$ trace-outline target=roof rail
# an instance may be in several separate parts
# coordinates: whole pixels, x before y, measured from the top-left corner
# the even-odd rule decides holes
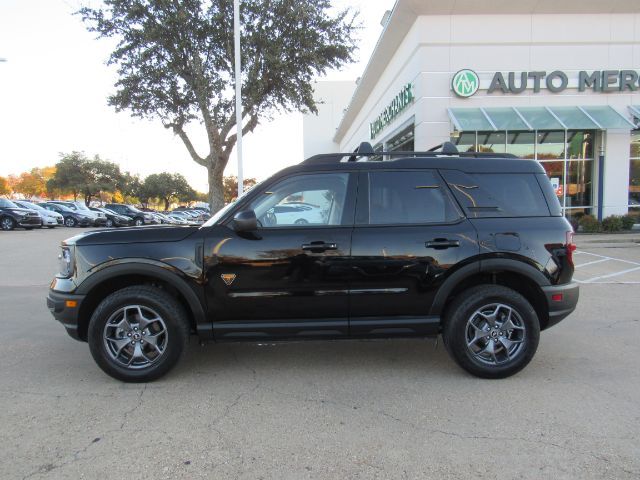
[[[369,143],[363,141],[354,152],[322,154],[315,155],[306,159],[302,163],[306,165],[334,163],[341,163],[346,156],[348,162],[355,162],[360,157],[380,157],[384,156],[393,157],[411,157],[426,158],[449,157],[493,158],[517,158],[517,155],[503,153],[481,152],[459,152],[452,142],[445,142],[425,152],[413,151],[381,151],[375,152]],[[440,149],[442,151],[434,151]]]

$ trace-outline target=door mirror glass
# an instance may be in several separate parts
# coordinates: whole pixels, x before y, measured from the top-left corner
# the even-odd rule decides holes
[[[233,221],[233,229],[237,232],[251,232],[257,230],[258,224],[256,215],[253,210],[245,210],[239,212],[235,214]]]

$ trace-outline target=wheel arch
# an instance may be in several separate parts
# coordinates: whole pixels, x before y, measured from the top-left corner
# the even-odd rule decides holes
[[[501,285],[516,291],[522,295],[531,303],[539,318],[541,330],[545,329],[549,322],[549,315],[548,306],[545,295],[540,287],[550,285],[548,278],[532,266],[519,261],[508,259],[485,259],[465,266],[458,270],[448,277],[438,290],[430,311],[430,315],[439,315],[444,319],[448,307],[455,297],[462,292],[474,286],[484,284],[492,284]]]
[[[81,339],[86,340],[89,321],[94,310],[103,299],[110,294],[125,287],[136,285],[153,285],[166,291],[181,303],[188,315],[192,329],[202,336],[210,335],[211,328],[207,326],[205,312],[202,301],[181,273],[168,265],[151,263],[148,259],[129,259],[128,262],[115,265],[107,266],[87,277],[78,287],[76,293],[86,296],[80,306],[78,317],[78,334]]]

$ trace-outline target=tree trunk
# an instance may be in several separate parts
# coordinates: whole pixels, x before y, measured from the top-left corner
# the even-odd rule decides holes
[[[209,164],[207,168],[208,172],[209,194],[209,206],[212,214],[223,208],[225,204],[224,199],[223,176],[224,166],[222,169],[217,165],[213,165]]]
[[[165,209],[163,210],[167,211],[169,210],[170,202],[170,198],[168,197],[166,198],[164,198],[164,201]]]

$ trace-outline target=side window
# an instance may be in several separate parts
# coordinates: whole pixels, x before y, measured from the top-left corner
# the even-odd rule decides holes
[[[526,217],[549,216],[550,212],[542,190],[534,174],[525,173],[519,174],[485,173],[465,173],[454,170],[442,170],[442,174],[459,202],[471,218],[504,217]]]
[[[328,173],[326,174],[316,174],[298,175],[284,179],[272,186],[256,198],[251,204],[250,208],[254,210],[261,226],[274,228],[296,226],[296,227],[341,225],[343,221],[349,173]]]
[[[424,170],[420,171],[375,171],[369,173],[369,224],[415,224],[446,223],[458,220],[461,215],[452,200],[433,171]]]

